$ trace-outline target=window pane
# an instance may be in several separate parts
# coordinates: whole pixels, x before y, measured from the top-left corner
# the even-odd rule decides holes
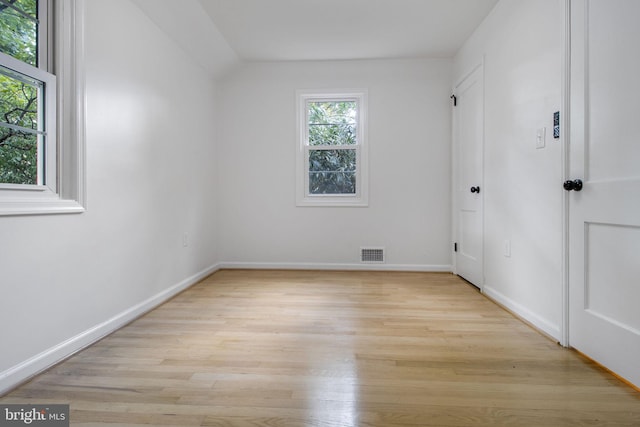
[[[311,150],[309,153],[309,194],[356,194],[356,150]]]
[[[26,83],[26,79],[22,80],[2,74],[4,69],[0,68],[0,122],[18,126],[34,130],[38,130],[38,97],[41,84],[33,83]]]
[[[319,195],[320,194],[356,194],[356,177],[355,172],[309,172],[309,194]]]
[[[315,172],[324,171],[343,171],[354,172],[356,169],[356,150],[352,149],[347,150],[309,150],[309,171]]]
[[[38,167],[37,156],[37,149],[38,145],[37,140],[38,136],[34,134],[16,131],[11,129],[0,127],[0,183],[17,184],[32,184],[34,185],[38,183],[37,175]]]
[[[309,139],[308,143],[310,146],[325,145],[352,145],[356,144],[356,131],[357,103],[354,101],[332,101],[328,102],[308,102],[308,117]]]
[[[39,105],[42,83],[32,81],[28,78],[0,67],[0,183],[9,184],[38,184],[39,159],[38,142],[42,129],[43,122],[40,118]]]
[[[37,0],[20,0],[10,1],[6,3],[11,3],[12,7],[0,2],[0,51],[22,61],[37,67]]]
[[[309,124],[309,146],[328,145],[352,145],[356,144],[356,126],[349,124]]]

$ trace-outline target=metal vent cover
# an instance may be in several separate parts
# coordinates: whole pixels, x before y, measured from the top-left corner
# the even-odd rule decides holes
[[[361,263],[385,263],[384,254],[384,248],[380,247],[361,247]]]

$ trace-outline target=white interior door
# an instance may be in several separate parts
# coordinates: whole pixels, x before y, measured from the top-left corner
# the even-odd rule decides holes
[[[640,51],[638,44],[640,40],[640,0],[571,0],[571,61],[570,180],[582,179],[583,189],[569,193],[569,341],[570,345],[634,384],[640,386]]]
[[[481,289],[483,285],[483,197],[484,191],[482,183],[483,171],[483,133],[484,112],[483,68],[481,64],[455,87],[454,125],[455,153],[455,199],[456,204],[455,215],[457,248],[455,254],[456,273]]]

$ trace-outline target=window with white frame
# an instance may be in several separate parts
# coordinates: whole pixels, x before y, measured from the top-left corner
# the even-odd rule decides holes
[[[83,125],[83,77],[78,57],[82,49],[81,1],[67,0],[0,0],[0,215],[76,212],[83,211]]]
[[[298,91],[298,131],[299,139],[297,143],[297,206],[367,206],[367,168],[366,119],[367,93],[363,90],[334,92]]]

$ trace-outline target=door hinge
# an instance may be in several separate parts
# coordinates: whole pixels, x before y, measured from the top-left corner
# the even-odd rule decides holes
[[[457,97],[453,93],[450,97],[450,99],[453,99],[453,105],[456,106],[457,106]]]
[[[455,243],[454,244],[454,252],[457,252],[458,250],[458,246],[457,242]]]

